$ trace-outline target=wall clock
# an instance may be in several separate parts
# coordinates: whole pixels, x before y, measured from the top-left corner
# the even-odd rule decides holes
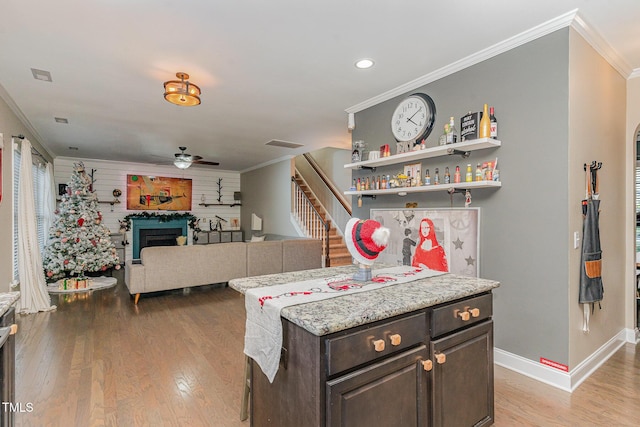
[[[415,93],[403,99],[396,108],[393,114],[391,122],[392,131],[393,135],[397,141],[407,141],[420,142],[428,137],[434,125],[436,114],[436,110],[435,105],[431,97],[422,93]]]

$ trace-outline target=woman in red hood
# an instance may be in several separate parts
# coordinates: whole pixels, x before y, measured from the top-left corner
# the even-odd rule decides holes
[[[425,267],[432,270],[449,272],[445,251],[439,244],[436,238],[433,222],[427,218],[423,218],[420,223],[420,241],[416,247],[412,262],[412,266],[419,267]]]

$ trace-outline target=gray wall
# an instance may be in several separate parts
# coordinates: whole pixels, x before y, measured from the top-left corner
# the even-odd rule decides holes
[[[328,189],[324,183],[309,164],[307,160],[302,156],[296,156],[295,161],[296,167],[329,215],[338,231],[341,235],[351,216]],[[351,171],[344,168],[344,165],[351,162],[351,150],[332,148],[325,148],[323,149],[309,153],[320,167],[330,179],[341,194],[349,189],[351,180]],[[350,198],[343,196],[346,200],[350,205]]]
[[[481,276],[501,281],[501,287],[494,292],[495,346],[501,349],[537,361],[541,356],[565,364],[569,363],[568,322],[568,201],[567,173],[568,157],[568,97],[569,29],[566,28],[429,84],[417,90],[429,94],[434,100],[437,112],[436,125],[426,144],[434,147],[450,115],[457,119],[469,111],[479,111],[484,103],[495,106],[502,148],[475,152],[467,160],[457,156],[422,160],[422,170],[439,168],[442,173],[446,165],[452,170],[459,164],[464,173],[464,166],[494,159],[498,157],[503,187],[499,189],[478,190],[472,191],[472,207],[481,207]],[[391,115],[401,96],[357,113],[353,140],[365,140],[371,150],[385,143],[396,145],[390,130]],[[450,197],[446,192],[410,194],[403,198],[394,195],[379,196],[374,200],[365,198],[361,209],[353,198],[354,217],[368,218],[370,208],[398,208],[410,201],[418,202],[419,207],[450,207]],[[377,169],[375,174],[393,174],[402,170],[402,164]],[[454,207],[464,206],[463,196],[456,194],[453,199]],[[371,176],[371,172],[353,171],[353,178]]]
[[[290,219],[291,203],[291,177],[293,173],[293,159],[288,159],[257,169],[242,173],[240,177],[240,185],[242,197],[241,227],[247,240],[251,238],[251,214],[254,213],[263,219],[263,230],[255,235],[270,234],[275,234],[283,236],[299,236],[292,224]]]

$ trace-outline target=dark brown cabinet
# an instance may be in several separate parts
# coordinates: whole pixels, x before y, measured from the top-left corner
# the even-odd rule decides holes
[[[428,348],[423,345],[415,349],[403,353],[331,381],[327,382],[327,426],[336,427],[346,426],[353,427],[392,426],[428,426],[429,414],[427,391],[427,373],[423,368],[422,362],[428,360]]]
[[[256,364],[252,362],[251,387],[251,426],[308,427],[334,426],[355,427],[365,426],[424,427],[489,425],[493,423],[493,351],[492,294],[487,293],[404,314],[396,317],[323,336],[316,336],[283,318],[283,347],[280,367],[273,383],[269,383]]]
[[[480,324],[431,342],[431,352],[435,359],[432,375],[432,403],[433,425],[441,427],[478,426],[492,425],[494,416],[493,393],[493,321],[486,321]]]

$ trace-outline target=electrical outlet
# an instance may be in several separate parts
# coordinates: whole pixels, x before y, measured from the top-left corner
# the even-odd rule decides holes
[[[578,231],[575,231],[573,235],[573,243],[574,249],[578,249],[580,245],[580,235]]]

